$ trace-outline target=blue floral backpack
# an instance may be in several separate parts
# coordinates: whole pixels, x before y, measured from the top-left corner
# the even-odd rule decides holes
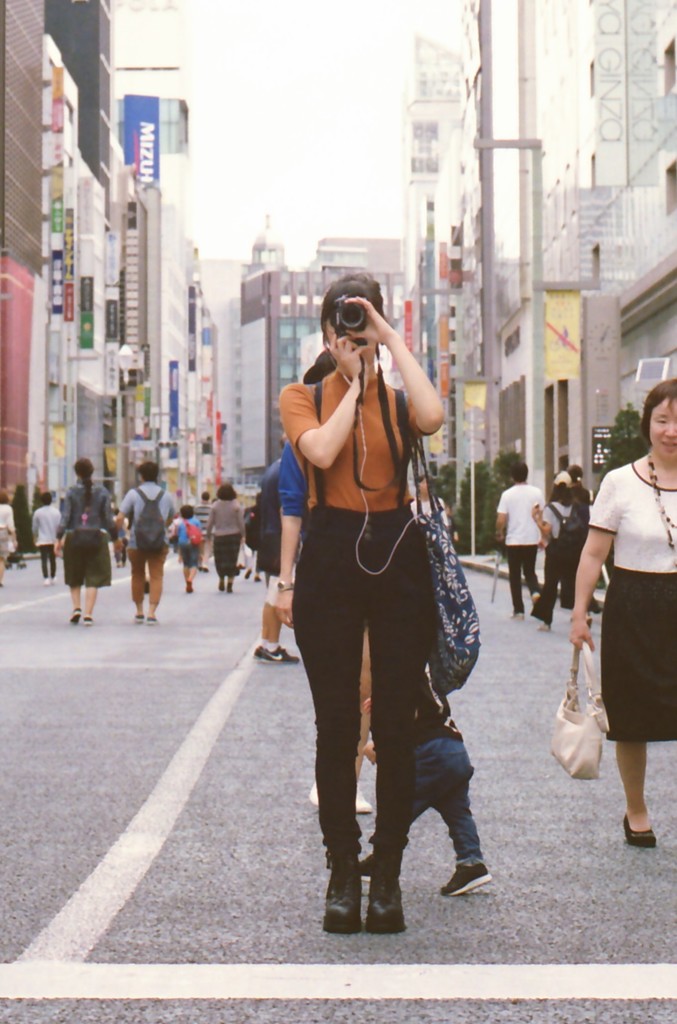
[[[478,658],[480,646],[480,626],[477,610],[445,520],[443,508],[431,485],[422,440],[409,437],[416,496],[417,524],[424,537],[431,571],[437,614],[437,626],[435,640],[429,656],[429,669],[433,688],[443,696],[464,685]],[[430,501],[430,512],[423,512],[419,483],[423,478],[426,482]]]

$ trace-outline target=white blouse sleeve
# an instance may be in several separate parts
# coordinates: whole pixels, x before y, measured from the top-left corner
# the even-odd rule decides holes
[[[596,498],[590,512],[590,526],[599,528],[608,532],[617,533],[623,510],[618,493],[616,475],[612,470],[603,480]]]

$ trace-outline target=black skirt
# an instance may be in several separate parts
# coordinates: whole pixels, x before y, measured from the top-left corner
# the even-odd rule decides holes
[[[213,539],[213,553],[217,575],[221,578],[227,577],[231,578],[240,574],[237,565],[238,554],[241,544],[241,538],[239,534],[231,534],[227,535],[215,535]]]
[[[612,575],[603,611],[601,660],[603,697],[611,726],[607,737],[612,740],[645,742],[677,740],[677,573],[646,573],[616,568]]]

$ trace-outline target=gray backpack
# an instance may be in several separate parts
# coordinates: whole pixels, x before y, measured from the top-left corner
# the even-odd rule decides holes
[[[160,502],[163,496],[162,490],[154,499],[148,498],[141,489],[137,487],[136,491],[144,502],[141,512],[134,522],[135,539],[137,548],[142,551],[154,552],[161,551],[165,546],[165,522],[160,509]]]

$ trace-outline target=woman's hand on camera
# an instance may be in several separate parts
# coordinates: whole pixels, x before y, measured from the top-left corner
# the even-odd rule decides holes
[[[400,337],[379,313],[368,299],[361,297],[351,297],[345,302],[359,304],[367,311],[367,324],[362,330],[348,333],[354,333],[356,337],[365,339],[373,345],[382,344],[388,347],[393,338]]]
[[[355,346],[354,341],[348,336],[344,336],[335,338],[331,346],[331,352],[335,359],[339,370],[347,377],[352,380],[358,377],[362,369],[363,361],[363,357],[360,348]]]

